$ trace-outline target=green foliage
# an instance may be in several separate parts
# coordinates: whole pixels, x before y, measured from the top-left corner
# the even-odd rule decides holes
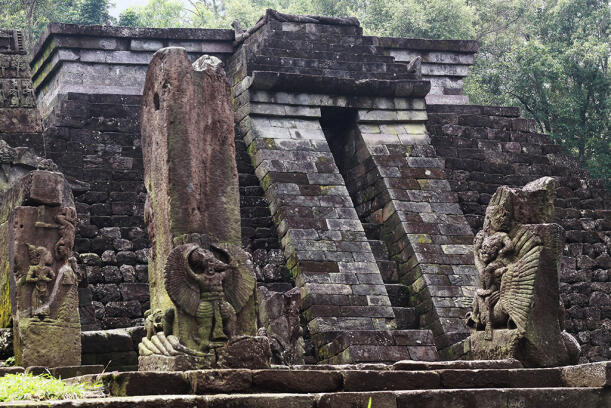
[[[118,24],[120,26],[135,27],[142,26],[139,14],[136,10],[132,9],[128,9],[120,14]]]
[[[521,106],[526,115],[536,120],[540,131],[548,133],[596,177],[611,180],[611,139],[609,135],[609,96],[610,84],[608,70],[609,48],[609,5],[603,0],[541,0],[533,2],[515,0],[511,3],[519,12],[515,11],[505,3],[478,0],[483,3],[491,3],[497,7],[499,13],[489,10],[480,13],[479,20],[484,21],[477,36],[481,46],[477,61],[466,83],[466,90],[474,103]],[[495,14],[506,16],[503,24],[492,22],[490,17]]]
[[[111,21],[109,11],[110,4],[109,0],[81,0],[79,7],[79,13],[77,19],[78,23],[90,25],[103,24],[109,23]]]
[[[385,0],[387,1],[371,2],[371,10],[367,10],[362,19],[365,26],[374,33],[380,35],[419,38],[454,39],[471,39],[474,35],[473,21],[475,16],[471,7],[466,4],[464,0]]]
[[[12,356],[4,360],[0,365],[3,366],[7,367],[11,366],[15,366],[15,358],[16,357]]]
[[[0,15],[0,28],[23,30],[28,49],[32,48],[39,37],[50,22],[58,22],[84,24],[103,24],[112,23],[112,19],[109,14],[110,0],[0,0],[0,7],[3,11]]]
[[[74,399],[83,397],[92,392],[99,390],[102,385],[96,384],[82,383],[73,385],[69,385],[60,380],[48,375],[33,376],[32,374],[22,373],[24,374],[8,374],[0,378],[0,402],[20,400],[41,400],[64,399]]]
[[[191,14],[185,7],[182,1],[178,0],[149,0],[147,4],[141,7],[137,7],[126,10],[119,16],[119,25],[132,26],[155,27],[159,28],[176,27],[192,27]]]

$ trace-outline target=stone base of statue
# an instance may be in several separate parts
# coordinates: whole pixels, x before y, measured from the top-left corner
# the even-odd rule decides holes
[[[213,354],[210,358],[202,357],[197,357],[185,354],[173,356],[160,355],[140,356],[138,360],[138,371],[185,371],[199,369],[206,369],[213,368],[215,364],[215,357]]]
[[[81,364],[81,348],[80,323],[48,319],[42,320],[36,318],[22,318],[15,325],[15,337],[18,341],[13,344],[20,349],[14,351],[20,355],[25,367],[30,365],[53,367],[70,365],[76,366]],[[50,339],[61,339],[61,341],[50,341]]]
[[[470,343],[470,359],[477,360],[498,360],[514,358],[521,361],[524,359],[519,357],[520,351],[525,345],[519,346],[526,341],[523,336],[516,330],[494,330],[494,337],[490,340],[486,339],[485,331],[472,331],[469,339]]]
[[[176,351],[177,347],[170,351],[167,348],[154,354],[144,355],[151,347],[141,343],[138,370],[143,371],[181,371],[218,368],[237,368],[260,369],[270,368],[271,352],[269,341],[266,337],[256,336],[240,336],[217,348],[212,349],[207,353],[200,353],[182,348]],[[165,342],[164,336],[155,335],[150,340],[158,346]],[[173,354],[160,354],[169,352]]]

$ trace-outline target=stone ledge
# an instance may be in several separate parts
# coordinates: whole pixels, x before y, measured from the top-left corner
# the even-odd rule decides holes
[[[228,394],[201,396],[186,396],[182,395],[99,398],[45,402],[45,406],[56,407],[95,407],[99,408],[122,407],[158,408],[162,407],[185,408],[239,407],[248,408],[334,408],[367,407],[370,397],[374,407],[395,408],[419,407],[426,408],[447,407],[450,400],[453,408],[509,407],[517,406],[528,408],[554,408],[561,406],[587,408],[598,408],[606,405],[609,398],[609,391],[598,388],[571,388],[565,389],[543,388],[525,388],[517,389],[495,388],[483,390],[424,390],[393,392],[362,392],[311,394]],[[24,401],[10,403],[15,407],[38,407],[41,403]]]
[[[523,366],[518,360],[512,359],[506,360],[468,360],[446,361],[440,361],[430,362],[407,360],[398,362],[392,365],[392,370],[434,370],[457,369],[511,369],[522,368]]]
[[[68,383],[101,381],[112,396],[164,395],[181,394],[257,393],[281,395],[285,393],[304,394],[318,393],[391,391],[398,395],[410,390],[436,390],[440,393],[453,392],[460,390],[495,389],[511,389],[516,392],[526,389],[553,390],[558,394],[571,389],[593,390],[610,389],[606,378],[595,372],[589,381],[581,383],[578,388],[566,383],[562,376],[563,372],[568,369],[582,370],[591,365],[545,369],[469,369],[410,371],[399,371],[387,370],[389,366],[381,364],[371,365],[319,366],[300,366],[300,369],[278,368],[263,370],[234,369],[202,370],[179,372],[115,372],[77,377],[67,380]]]
[[[478,42],[474,40],[443,40],[421,39],[416,39],[393,37],[363,37],[366,38],[371,38],[374,45],[385,48],[400,48],[416,50],[439,51],[474,53],[478,52],[479,48]]]
[[[45,48],[45,45],[53,35],[60,34],[78,36],[105,37],[110,37],[134,39],[144,39],[186,40],[189,41],[197,40],[230,41],[234,40],[234,31],[229,29],[172,28],[150,28],[111,26],[89,25],[83,25],[59,23],[50,23],[38,41],[32,52],[32,61],[36,60]]]
[[[267,71],[254,71],[252,77],[251,88],[256,90],[273,91],[282,91],[346,95],[405,97],[423,97],[427,95],[430,89],[430,82],[418,80],[356,80],[306,75],[282,73]]]

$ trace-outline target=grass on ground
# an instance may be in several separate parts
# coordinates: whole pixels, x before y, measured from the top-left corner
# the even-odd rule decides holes
[[[41,400],[64,399],[73,399],[90,397],[100,393],[101,384],[96,384],[84,383],[69,385],[47,374],[37,376],[27,373],[21,373],[19,374],[8,374],[0,378],[0,402],[20,400]]]

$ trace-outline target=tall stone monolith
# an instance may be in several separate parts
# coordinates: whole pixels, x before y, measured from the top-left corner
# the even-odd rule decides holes
[[[153,247],[149,273],[152,309],[169,306],[169,299],[161,278],[165,259],[171,250],[173,239],[188,233],[206,233],[219,241],[241,246],[238,179],[235,160],[234,127],[230,88],[219,60],[203,57],[192,65],[184,48],[170,47],[156,52],[149,66],[146,78],[141,111],[141,127],[145,185],[148,195],[145,211],[145,217]]]
[[[147,313],[147,335],[139,346],[141,370],[178,370],[215,367],[267,367],[270,353],[268,339],[252,337],[256,332],[255,299],[255,278],[251,255],[241,248],[241,233],[237,168],[235,160],[234,121],[230,89],[221,61],[214,57],[204,56],[191,64],[185,49],[170,47],[155,52],[147,73],[141,112],[141,127],[145,185],[148,194],[145,209],[145,219],[152,244],[152,255],[149,261],[149,276],[151,308]]]

